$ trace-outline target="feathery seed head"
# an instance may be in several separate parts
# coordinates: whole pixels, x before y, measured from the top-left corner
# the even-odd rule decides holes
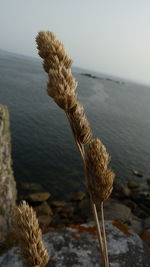
[[[67,68],[70,68],[72,63],[72,61],[68,55],[67,54],[64,46],[63,43],[58,40],[53,32],[47,31],[40,31],[36,37],[37,47],[38,48],[40,57],[47,61],[47,68],[49,69],[51,66],[51,62],[54,62],[56,67],[57,66],[63,65]]]
[[[37,38],[36,36],[37,47],[39,51],[39,55],[44,59],[43,66],[49,77],[47,88],[48,95],[52,97],[57,104],[66,111],[74,106],[73,104],[75,101],[76,97],[75,90],[77,86],[77,83],[71,72],[70,66],[71,68],[72,61],[68,55],[67,54],[63,44],[58,40],[54,34],[54,33],[47,31],[42,31],[38,33]],[[69,103],[67,105],[66,100],[69,99]]]
[[[20,206],[15,208],[14,213],[14,224],[19,241],[20,239],[21,253],[22,254],[24,261],[24,266],[26,267],[30,267],[35,266],[44,267],[47,263],[49,259],[49,256],[47,251],[42,240],[42,233],[40,227],[39,229],[39,224],[37,218],[36,219],[36,214],[32,208],[24,201],[23,201],[21,205]]]
[[[84,113],[84,109],[82,105],[78,102],[76,102],[76,104],[70,112],[70,117],[72,125],[73,125],[74,131],[76,134],[77,139],[81,144],[85,144],[89,143],[92,137],[92,133],[87,118]]]
[[[105,146],[103,145],[99,139],[93,139],[90,143],[88,148],[86,152],[86,162],[88,177],[88,189],[91,195],[94,202],[100,201],[101,202],[107,199],[111,193],[113,188],[113,183],[115,176],[115,175],[112,170],[108,168],[108,165],[110,161],[110,157],[106,150]]]
[[[43,65],[46,72],[48,73],[49,79],[47,86],[47,91],[49,96],[51,96],[58,105],[67,112],[75,134],[77,139],[81,144],[85,144],[89,143],[92,137],[92,133],[90,128],[89,123],[84,113],[84,109],[82,105],[77,101],[77,94],[74,92],[77,86],[77,82],[73,76],[70,69],[72,61],[66,53],[64,46],[56,37],[52,32],[46,31],[48,32],[39,32],[38,36],[36,37],[37,47],[39,51],[39,55],[44,59]]]

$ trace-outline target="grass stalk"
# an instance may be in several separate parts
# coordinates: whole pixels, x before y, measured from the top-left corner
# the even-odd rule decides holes
[[[73,135],[77,147],[80,153],[84,168],[85,184],[90,197],[91,204],[96,225],[98,238],[104,267],[109,267],[109,263],[106,240],[105,227],[103,209],[103,201],[107,200],[113,189],[113,183],[115,176],[112,170],[108,166],[110,159],[105,147],[99,139],[92,139],[92,132],[87,117],[85,116],[84,109],[77,99],[77,95],[75,91],[77,86],[77,83],[71,71],[71,67],[72,61],[67,54],[64,46],[56,37],[54,33],[47,31],[40,31],[36,37],[37,47],[39,51],[39,55],[43,58],[43,66],[48,75],[47,93],[56,102],[58,106],[64,110],[68,119]],[[102,223],[102,233],[97,211],[97,203],[102,203],[100,207]],[[87,145],[87,149],[85,151],[85,145]]]
[[[102,227],[103,239],[104,249],[106,261],[107,267],[109,267],[109,262],[108,253],[107,244],[106,235],[105,226],[104,213],[103,206],[103,202],[101,202],[100,205],[100,211],[101,215]]]
[[[91,196],[90,195],[90,200],[93,213],[96,226],[97,232],[98,242],[99,240],[100,255],[102,258],[103,266],[106,267],[110,265],[107,262],[107,258],[106,256],[107,254],[105,250],[106,245],[104,245],[102,237],[100,224],[99,222],[97,210],[96,206],[92,200]],[[88,182],[87,173],[86,167],[85,156],[84,146],[79,142],[78,141],[76,137],[75,132],[72,125],[71,120],[68,113],[66,111],[66,115],[68,119],[70,126],[72,130],[73,136],[77,147],[81,156],[83,163],[84,171],[85,181],[86,186]],[[104,227],[103,223],[102,226],[102,232],[104,228]],[[103,232],[103,236],[104,234],[106,232]],[[104,240],[106,240],[105,238]]]

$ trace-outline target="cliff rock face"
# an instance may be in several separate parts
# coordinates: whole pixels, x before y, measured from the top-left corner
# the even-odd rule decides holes
[[[5,106],[0,105],[0,242],[3,242],[7,236],[7,235],[11,229],[11,218],[12,213],[16,200],[16,184],[14,178],[12,169],[11,150],[10,138],[9,119],[9,113],[7,107]]]

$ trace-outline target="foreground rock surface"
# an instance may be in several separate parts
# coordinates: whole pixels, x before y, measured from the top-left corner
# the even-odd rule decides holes
[[[9,115],[7,107],[5,106],[0,105],[0,242],[3,242],[7,236],[7,235],[11,229],[11,218],[12,212],[16,202],[16,184],[14,178],[12,169],[11,150],[10,138],[9,119]]]
[[[51,257],[47,267],[76,267],[80,266],[85,267],[97,267],[102,266],[100,259],[98,248],[98,243],[96,237],[96,230],[93,223],[78,225],[73,225],[69,227],[62,230],[57,230],[53,232],[48,233],[43,236],[47,248]],[[145,245],[139,237],[139,236],[133,233],[123,231],[114,226],[112,221],[106,221],[106,229],[107,233],[108,247],[110,263],[110,267],[149,267],[149,263],[150,251]],[[4,255],[0,257],[0,267],[23,267],[22,262],[18,252],[18,248],[13,248]]]

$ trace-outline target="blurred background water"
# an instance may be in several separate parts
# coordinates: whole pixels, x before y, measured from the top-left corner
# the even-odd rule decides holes
[[[20,194],[24,193],[22,183],[39,183],[43,189],[52,193],[57,199],[68,198],[72,192],[78,191],[84,189],[82,165],[80,161],[80,156],[75,145],[69,125],[64,113],[53,101],[47,94],[45,88],[46,88],[47,76],[43,71],[41,61],[36,59],[13,54],[0,51],[0,103],[8,106],[10,114],[11,126],[13,167],[18,189]],[[130,82],[117,79],[96,73],[90,72],[91,76],[87,75],[87,71],[79,68],[73,68],[73,72],[79,84],[77,89],[79,100],[83,104],[87,116],[90,122],[95,138],[101,138],[112,158],[111,163],[111,167],[115,171],[118,181],[123,182],[136,178],[132,173],[133,168],[144,173],[144,178],[137,178],[138,179],[145,179],[150,177],[150,92],[150,88],[143,85],[134,84]]]

